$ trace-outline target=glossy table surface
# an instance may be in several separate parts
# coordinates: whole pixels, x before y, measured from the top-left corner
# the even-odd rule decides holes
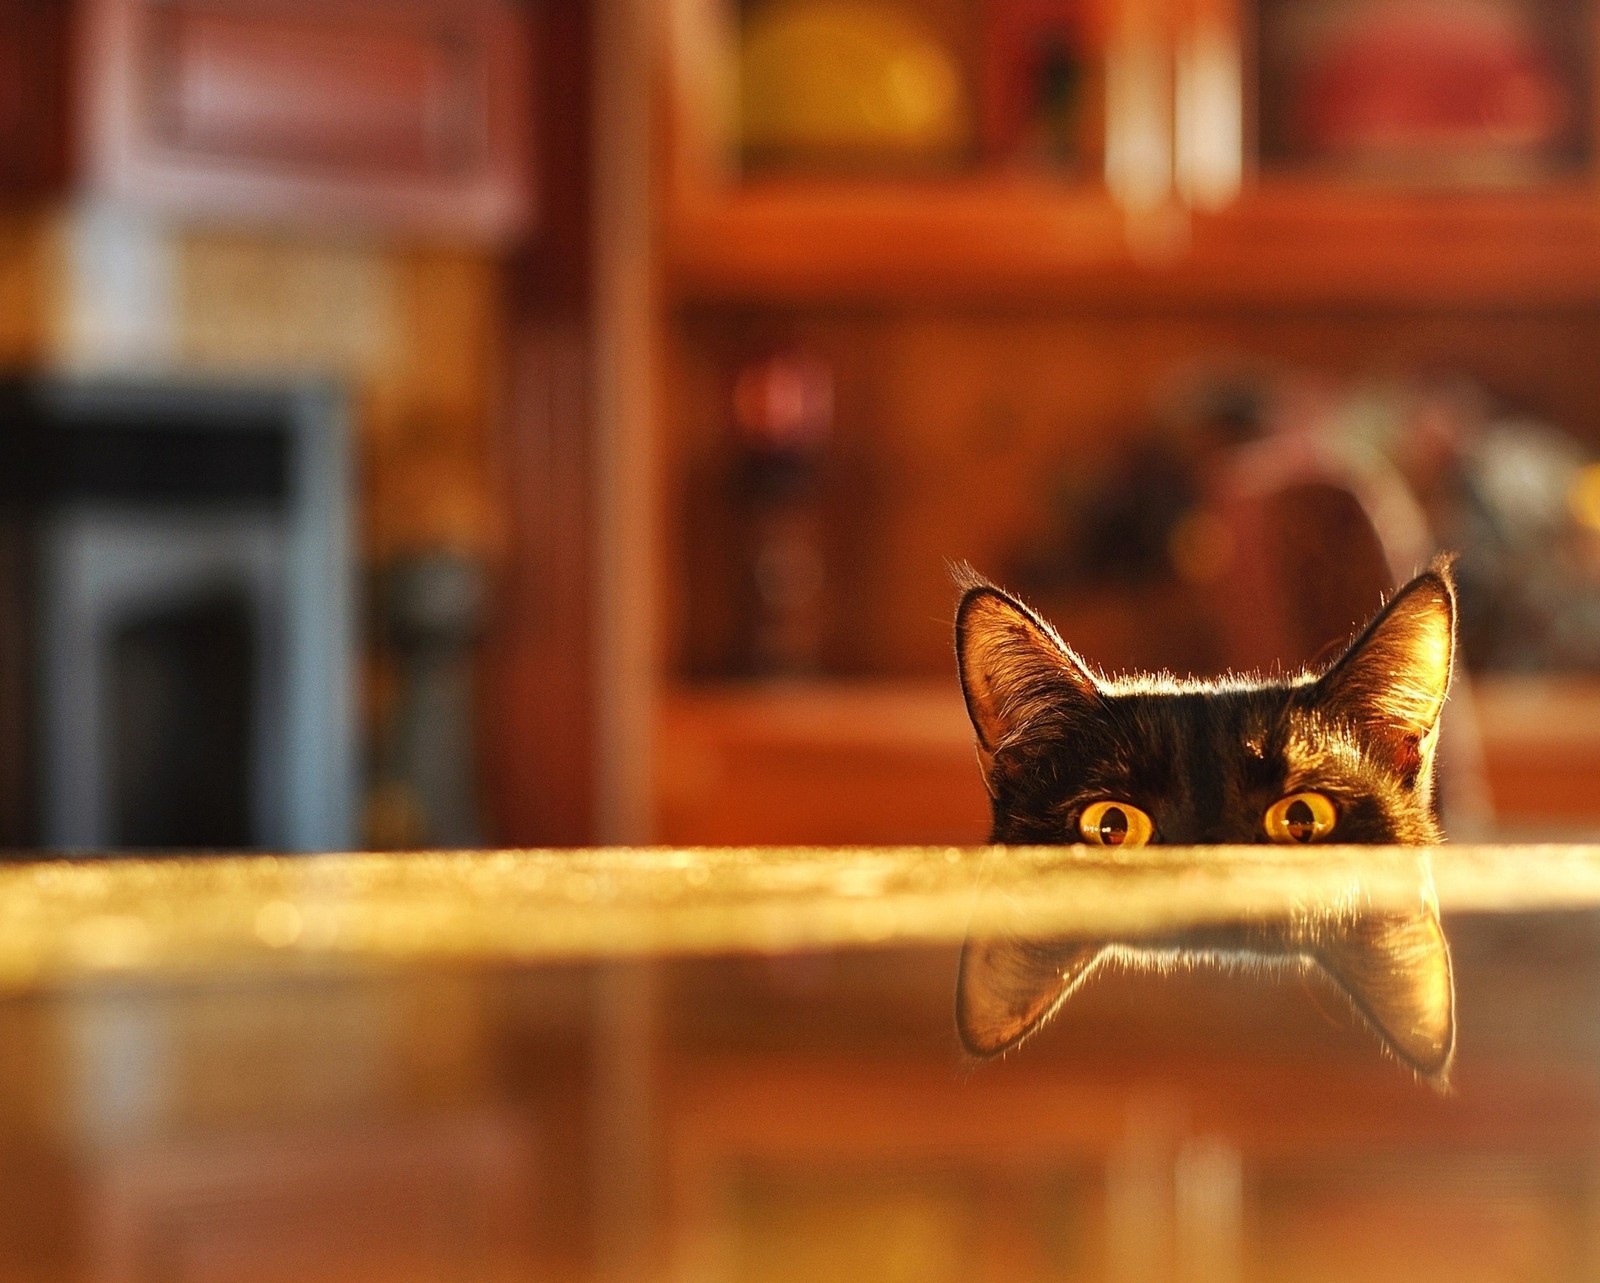
[[[613,1278],[773,1283],[820,1278],[1253,1283],[1591,1281],[1600,1267],[1600,845],[1410,848],[662,848],[292,856],[38,859],[0,867],[0,1277],[55,1283],[174,1279],[206,1280]]]
[[[1161,935],[1204,924],[1348,909],[1401,912],[1435,889],[1444,914],[1600,907],[1600,846],[1444,846],[1433,850],[1339,847],[1255,848],[1153,848],[1116,854],[1082,848],[628,848],[296,856],[46,859],[0,867],[0,984],[12,991],[106,975],[173,975],[218,971],[468,961],[491,963],[790,951],[876,945],[960,943],[970,933]]]

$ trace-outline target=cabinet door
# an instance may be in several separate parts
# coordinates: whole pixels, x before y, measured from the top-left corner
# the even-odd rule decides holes
[[[83,48],[87,177],[91,185],[121,198],[183,217],[385,228],[493,241],[518,231],[527,219],[528,39],[526,12],[509,0],[89,0]]]

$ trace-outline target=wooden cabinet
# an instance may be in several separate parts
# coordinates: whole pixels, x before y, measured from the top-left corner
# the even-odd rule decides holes
[[[990,820],[965,712],[953,678],[948,682],[833,682],[783,689],[740,687],[676,690],[662,704],[659,732],[657,837],[671,844],[844,843],[857,834],[878,842],[971,845],[986,839]],[[1592,782],[1600,771],[1600,688],[1593,679],[1502,677],[1479,680],[1472,687],[1482,738],[1485,780],[1498,829],[1510,840],[1551,841],[1583,838],[1591,829],[1595,812]]]
[[[85,180],[91,187],[177,217],[359,228],[390,228],[490,241],[510,236],[528,221],[529,14],[512,0],[388,0],[384,3],[299,0],[85,0],[81,64]]]
[[[1168,1063],[1136,1086],[1113,1071],[987,1065],[959,1081],[924,1064],[751,1058],[705,1067],[675,1091],[669,1140],[673,1250],[683,1274],[712,1281],[867,1276],[921,1279],[1274,1280],[1421,1278],[1588,1277],[1595,1248],[1594,1222],[1585,1194],[1595,1176],[1594,1159],[1569,1138],[1593,1129],[1596,1105],[1592,1086],[1546,1092],[1550,1111],[1514,1116],[1471,1101],[1427,1096],[1390,1066],[1358,1067]]]
[[[1600,205],[1585,121],[1592,116],[1592,47],[1561,54],[1577,63],[1566,86],[1574,138],[1559,157],[1505,173],[1486,159],[1487,181],[1452,181],[1445,166],[1409,177],[1402,167],[1303,161],[1284,153],[1280,75],[1263,76],[1270,37],[1294,6],[1226,0],[1112,0],[1086,5],[1085,78],[1104,98],[1094,145],[1074,171],[1058,172],[988,156],[932,177],[744,167],[736,116],[740,26],[755,9],[732,0],[674,0],[670,103],[674,145],[669,156],[664,251],[674,293],[697,299],[788,305],[888,301],[1078,305],[1307,304],[1449,305],[1570,304],[1600,298]],[[1003,19],[969,20],[960,35],[988,56]],[[1320,11],[1333,25],[1349,16],[1330,4]],[[1560,6],[1566,23],[1589,6]],[[935,16],[957,6],[922,5]]]
[[[1291,135],[1279,36],[1298,7],[1275,0],[1119,0],[1060,7],[859,0],[858,12],[909,16],[982,72],[992,12],[1082,12],[1095,141],[1069,171],[1020,164],[978,146],[936,172],[772,160],[741,145],[741,36],[774,9],[746,0],[674,0],[661,26],[660,233],[654,246],[655,330],[635,354],[661,378],[649,423],[641,416],[627,465],[656,485],[656,510],[619,537],[634,582],[653,584],[658,645],[617,683],[654,754],[653,781],[632,764],[619,770],[654,826],[633,835],[679,841],[949,840],[979,830],[983,808],[950,657],[948,560],[966,560],[1004,580],[1043,536],[1074,474],[1104,474],[1133,435],[1158,423],[1197,372],[1301,372],[1331,384],[1433,371],[1464,376],[1510,410],[1543,418],[1600,447],[1600,375],[1586,355],[1600,339],[1600,172],[1593,135],[1594,41],[1561,44],[1578,6],[1504,4],[1543,31],[1571,118],[1514,163],[1460,121],[1444,131],[1452,159],[1431,168],[1338,153],[1349,138],[1303,147]],[[823,550],[845,543],[839,594],[850,660],[771,684],[737,684],[738,664],[705,661],[740,608],[714,561],[731,562],[732,502],[704,482],[736,473],[735,384],[750,361],[799,350],[833,371],[833,457],[861,483],[827,510]],[[1038,602],[1090,656],[1108,667],[1209,671],[1210,653],[1143,654],[1188,628],[1183,585],[1107,585],[1093,598]],[[1512,827],[1584,823],[1558,761],[1507,752],[1494,762],[1504,815]],[[1099,627],[1121,592],[1145,594],[1124,628]],[[1404,5],[1341,6],[1330,0],[1318,12],[1389,14],[1398,28]],[[1566,802],[1540,810],[1523,804],[1554,789]],[[1490,736],[1525,735],[1515,711]],[[949,734],[935,754],[926,732],[933,717]],[[1477,145],[1485,158],[1476,177],[1460,159]]]
[[[937,687],[840,683],[833,687],[770,692],[758,689],[679,692],[662,711],[659,836],[663,842],[712,845],[736,842],[846,843],[863,834],[883,842],[976,844],[987,838],[989,811],[960,698]]]

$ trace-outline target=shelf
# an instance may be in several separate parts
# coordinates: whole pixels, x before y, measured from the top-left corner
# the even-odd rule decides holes
[[[1585,306],[1600,301],[1600,193],[1578,185],[1523,191],[1395,191],[1357,186],[1286,182],[1260,185],[1227,212],[1196,222],[1192,258],[1156,288],[1292,305],[1368,303],[1416,308],[1470,306]]]
[[[1438,306],[1583,306],[1600,301],[1600,195],[1582,185],[1511,191],[1407,191],[1310,181],[1262,181],[1220,214],[1172,215],[1131,238],[1126,218],[1103,189],[1013,178],[983,178],[919,183],[767,181],[679,202],[668,218],[666,254],[675,294],[689,301],[807,303],[1050,302],[1171,307],[1211,304]]]
[[[963,704],[953,676],[949,682],[833,682],[674,688],[664,695],[658,729],[659,839],[671,843],[979,842],[987,835],[988,811]],[[1472,688],[1483,736],[1487,772],[1498,824],[1512,832],[1567,837],[1600,829],[1600,803],[1593,784],[1600,775],[1600,680],[1493,676],[1476,679]]]
[[[966,844],[984,841],[988,830],[988,810],[960,692],[952,679],[950,683],[834,682],[682,688],[664,694],[657,731],[658,840],[670,843],[792,842],[826,844],[864,840]]]
[[[865,670],[937,674],[946,666],[948,591],[929,572],[951,549],[977,563],[1002,568],[1038,553],[1064,524],[1051,505],[1081,501],[1092,476],[1112,476],[1128,445],[1196,411],[1195,400],[1231,382],[1357,387],[1360,380],[1461,377],[1509,414],[1529,414],[1592,441],[1598,384],[1584,360],[1600,315],[1600,170],[1591,149],[1529,154],[1526,180],[1504,185],[1376,181],[1336,155],[1279,147],[1277,167],[1263,164],[1257,6],[1112,4],[1095,10],[1108,61],[1147,41],[1176,78],[1196,33],[1219,34],[1242,54],[1242,84],[1214,86],[1211,117],[1188,96],[1156,104],[1119,99],[1108,90],[1105,146],[1085,154],[1111,157],[1116,190],[1097,180],[1097,165],[1071,178],[975,161],[972,169],[936,177],[741,169],[737,113],[739,7],[719,0],[672,0],[656,267],[662,395],[653,443],[664,479],[660,521],[666,550],[653,563],[667,604],[666,671],[652,670],[656,793],[653,834],[671,842],[978,841],[987,830],[987,804],[955,682],[691,687],[672,675],[716,668],[738,604],[726,578],[701,573],[733,544],[725,516],[702,520],[707,469],[727,462],[730,392],[746,363],[796,348],[835,372],[840,458],[883,480],[860,545],[862,645],[847,661]],[[1600,684],[1481,682],[1489,776],[1508,833],[1600,831]],[[1100,628],[1095,606],[1063,602],[1075,639],[1100,660],[1203,669],[1209,656],[1138,656],[1133,646],[1219,648],[1203,629],[1131,611],[1138,626]],[[1242,160],[1243,192],[1215,210],[1184,204],[1133,214],[1118,198],[1148,182],[1148,190],[1194,194]],[[1238,118],[1207,171],[1178,146],[1183,110],[1200,112],[1193,124]],[[1161,143],[1128,169],[1129,140]],[[1594,101],[1589,77],[1579,87],[1588,114]],[[835,513],[828,537],[848,543]]]
[[[1037,286],[1042,278],[1070,281],[1126,256],[1122,214],[1102,189],[1013,180],[984,179],[913,182],[766,181],[729,189],[725,196],[679,204],[669,220],[667,254],[680,293],[692,298],[777,298],[814,301],[835,297],[907,299],[1008,291]]]

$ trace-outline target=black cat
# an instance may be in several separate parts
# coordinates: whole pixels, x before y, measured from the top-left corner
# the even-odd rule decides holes
[[[1014,844],[1066,844],[1128,848],[1155,844],[1341,843],[1425,845],[1441,841],[1433,800],[1433,756],[1455,652],[1455,595],[1448,564],[1441,561],[1403,587],[1327,669],[1274,679],[1179,680],[1164,675],[1110,678],[1094,673],[1030,608],[968,571],[961,571],[955,648],[993,813],[992,842]],[[973,939],[964,950],[957,1011],[961,1040],[974,1055],[994,1055],[1025,1039],[1103,960],[1170,961],[1175,955],[1318,968],[1334,980],[1392,1052],[1430,1079],[1443,1080],[1455,1044],[1450,960],[1428,882],[1416,913],[1381,914],[1308,910],[1291,921],[1225,925],[1183,937],[1140,941]]]

